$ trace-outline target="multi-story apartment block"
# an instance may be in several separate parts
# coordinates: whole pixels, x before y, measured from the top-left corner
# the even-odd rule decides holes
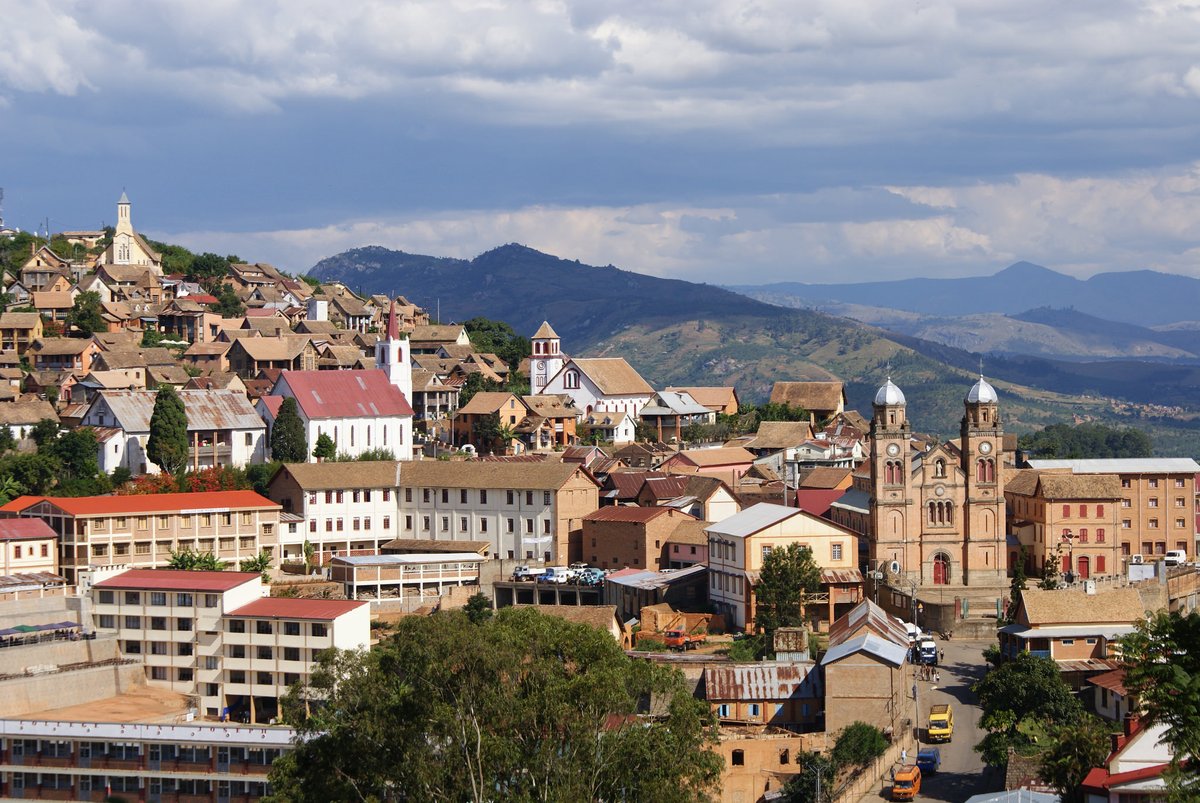
[[[125,565],[135,568],[166,567],[172,551],[213,552],[219,559],[233,563],[266,551],[274,556],[278,540],[280,505],[249,490],[196,493],[51,498],[23,496],[0,507],[0,516],[43,519],[57,535],[61,574],[72,584],[79,582],[81,574],[94,567]]]
[[[230,716],[262,723],[278,716],[278,701],[287,688],[307,676],[318,653],[329,648],[356,649],[369,644],[369,603],[356,601],[271,598],[257,573],[199,571],[130,570],[92,585],[93,621],[99,632],[116,634],[124,657],[140,656],[145,663],[148,682],[198,697],[202,714],[209,717]]]
[[[0,795],[5,799],[38,799],[96,801],[110,800],[189,801],[193,803],[228,803],[257,800],[271,792],[267,777],[274,760],[288,750],[295,733],[291,728],[217,727],[193,724],[131,723],[24,720],[0,720]]]
[[[598,483],[578,464],[547,461],[538,463],[424,461],[403,464],[400,474],[398,538],[490,541],[493,557],[512,559],[540,559],[557,563],[580,559],[582,518],[598,508]]]
[[[325,565],[333,556],[376,555],[383,544],[397,537],[398,503],[401,463],[397,461],[357,461],[353,462],[285,464],[276,474],[268,486],[268,496],[283,507],[284,529],[280,536],[281,559],[295,559],[303,557],[303,543],[308,540],[314,550],[314,561]]]
[[[1113,474],[1119,479],[1118,542],[1122,559],[1137,553],[1147,557],[1160,556],[1171,550],[1183,550],[1190,558],[1196,554],[1196,521],[1195,478],[1200,469],[1200,464],[1190,458],[1135,458],[1121,459],[1029,460],[1029,467],[1038,470],[1066,470],[1076,474]]]
[[[1016,542],[1009,545],[1009,567],[1017,567],[1023,547],[1026,573],[1033,575],[1042,575],[1048,563],[1057,563],[1063,575],[1073,574],[1081,578],[1123,573],[1119,550],[1119,517],[1122,488],[1118,475],[1073,473],[1065,470],[1040,471],[1025,469],[1015,473],[1005,485],[1009,529]]]

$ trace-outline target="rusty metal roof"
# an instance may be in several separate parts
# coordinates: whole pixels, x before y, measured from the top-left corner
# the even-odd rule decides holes
[[[819,697],[821,693],[818,672],[813,671],[817,666],[811,662],[758,662],[753,664],[707,667],[704,674],[705,698],[710,701],[734,700],[739,701],[778,700]]]
[[[198,430],[228,429],[249,430],[265,429],[265,424],[248,400],[245,394],[235,390],[179,390],[178,394],[184,405],[189,431]],[[126,432],[148,432],[156,395],[156,391],[146,390],[100,391],[93,407],[102,399],[107,403],[119,426]]]
[[[859,569],[821,569],[821,583],[832,585],[860,584],[864,581]]]

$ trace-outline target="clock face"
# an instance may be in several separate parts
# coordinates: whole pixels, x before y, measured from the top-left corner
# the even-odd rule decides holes
[[[900,448],[898,444],[893,443],[888,445],[886,450],[888,455],[895,456],[900,452]]]
[[[984,454],[990,453],[992,446],[990,442],[982,442],[979,446],[979,451]]]
[[[945,490],[944,486],[937,485],[934,490],[936,496],[940,497],[945,494]]]

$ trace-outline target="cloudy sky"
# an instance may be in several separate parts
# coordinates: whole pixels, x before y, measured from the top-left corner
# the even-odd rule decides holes
[[[0,174],[6,222],[29,229],[48,217],[52,231],[112,223],[117,195],[129,191],[135,227],[158,238],[300,270],[347,247],[376,244],[417,252],[468,257],[505,242],[520,242],[564,257],[662,275],[715,282],[816,281],[984,274],[1022,258],[1081,276],[1101,271],[1149,268],[1200,276],[1200,7],[1194,0],[1055,2],[1051,0],[788,0],[573,0],[385,2],[274,0],[181,2],[0,0]]]

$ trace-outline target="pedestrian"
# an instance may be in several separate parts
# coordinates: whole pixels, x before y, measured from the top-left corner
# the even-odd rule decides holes
[[[935,672],[934,677],[934,682],[936,683],[940,683],[940,672]]]
[[[901,760],[902,765],[907,764],[907,747],[903,748],[902,747]]]
[[[945,657],[944,650],[945,649],[941,649],[939,652],[939,662],[944,662]]]

